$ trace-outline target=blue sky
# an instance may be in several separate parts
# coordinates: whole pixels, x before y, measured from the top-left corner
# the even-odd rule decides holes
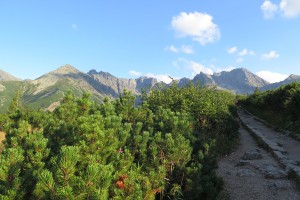
[[[212,73],[230,69],[244,67],[272,82],[282,80],[290,74],[300,74],[300,0],[273,0],[269,1],[235,0],[193,0],[185,1],[181,0],[147,1],[129,0],[123,1],[111,0],[107,1],[57,0],[0,0],[0,68],[18,77],[34,79],[65,64],[70,64],[85,73],[94,68],[98,71],[106,71],[118,77],[133,78],[140,76],[153,76],[168,82],[168,75],[176,78],[187,77],[192,77],[201,71],[208,73]]]

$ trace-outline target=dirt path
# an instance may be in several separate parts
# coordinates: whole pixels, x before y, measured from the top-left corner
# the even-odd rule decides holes
[[[286,171],[278,161],[274,159],[271,153],[266,151],[257,145],[250,132],[241,126],[239,130],[240,134],[240,143],[237,149],[231,154],[223,158],[219,162],[219,168],[217,172],[225,180],[225,188],[229,194],[232,200],[248,200],[252,199],[259,200],[300,200],[300,193],[292,180],[288,180]]]

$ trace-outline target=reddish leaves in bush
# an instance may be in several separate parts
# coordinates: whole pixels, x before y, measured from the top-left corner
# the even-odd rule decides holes
[[[126,187],[125,182],[124,182],[127,177],[127,175],[119,175],[119,177],[116,183],[117,188],[121,189],[125,189]]]

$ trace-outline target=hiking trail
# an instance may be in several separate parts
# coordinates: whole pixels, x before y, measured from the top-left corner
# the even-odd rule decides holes
[[[266,200],[264,199],[273,200],[300,200],[300,191],[293,180],[288,179],[288,176],[300,177],[300,142],[293,139],[287,135],[276,131],[269,127],[261,120],[241,108],[237,111],[242,124],[239,129],[240,137],[240,143],[235,151],[219,160],[219,167],[217,171],[218,175],[223,177],[225,185],[225,192],[226,190],[232,200],[238,200],[242,199],[247,200]],[[256,144],[258,140],[260,145]]]

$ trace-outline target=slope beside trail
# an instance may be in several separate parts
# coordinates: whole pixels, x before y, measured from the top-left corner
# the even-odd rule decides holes
[[[238,112],[240,118],[242,122],[247,128],[241,125],[239,130],[240,136],[240,143],[235,151],[219,160],[219,167],[217,171],[218,175],[224,178],[225,188],[232,200],[255,200],[266,200],[264,199],[273,200],[300,200],[300,192],[299,190],[293,181],[288,179],[288,173],[291,169],[292,164],[297,170],[298,157],[300,157],[300,153],[296,154],[293,148],[300,149],[300,143],[283,134],[278,133],[269,128],[256,118],[245,111],[240,109]],[[257,137],[264,142],[268,142],[264,146],[269,150],[267,151],[257,144],[252,135]],[[283,161],[289,163],[284,164]],[[263,139],[259,138],[261,135]],[[283,157],[277,157],[278,155]]]

